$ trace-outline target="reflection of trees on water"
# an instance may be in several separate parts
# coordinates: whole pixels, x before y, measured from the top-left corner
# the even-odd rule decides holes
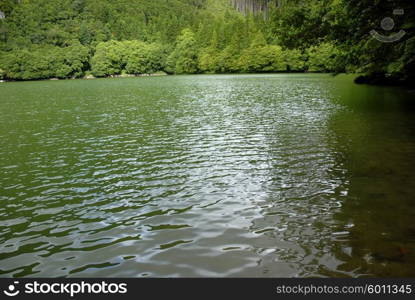
[[[413,200],[415,193],[415,173],[413,172],[415,164],[415,123],[413,102],[407,101],[402,91],[385,88],[357,86],[353,89],[339,91],[346,100],[340,100],[345,109],[332,118],[330,126],[337,137],[334,147],[339,154],[338,158],[348,172],[348,194],[343,203],[342,210],[335,216],[341,223],[345,234],[336,237],[333,246],[336,257],[345,262],[335,270],[323,270],[321,272],[333,277],[333,271],[341,275],[367,275],[387,277],[415,276],[415,226],[413,222],[415,218],[415,208]]]

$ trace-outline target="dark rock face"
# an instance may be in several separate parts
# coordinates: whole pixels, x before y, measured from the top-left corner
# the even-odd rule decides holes
[[[245,15],[250,13],[255,14],[262,13],[265,15],[267,14],[269,9],[270,5],[279,5],[280,1],[272,0],[230,0],[235,9],[236,9]]]

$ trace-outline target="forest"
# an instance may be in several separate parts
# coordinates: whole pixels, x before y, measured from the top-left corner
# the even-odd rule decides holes
[[[171,74],[291,72],[359,73],[361,82],[385,84],[401,84],[410,82],[415,73],[415,56],[414,15],[411,0],[304,0],[137,0],[1,0],[0,5],[0,79],[19,80],[82,78],[86,76],[97,77],[149,74],[160,72]],[[372,29],[386,36],[400,30],[406,33],[402,38],[391,43],[383,43],[370,35]],[[389,32],[385,31],[380,22],[387,17],[394,20]],[[393,11],[399,8],[403,12],[394,16]]]

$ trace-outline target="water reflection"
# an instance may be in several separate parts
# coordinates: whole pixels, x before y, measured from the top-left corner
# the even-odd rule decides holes
[[[411,274],[413,267],[413,229],[409,224],[414,212],[410,205],[413,179],[410,171],[414,159],[412,110],[392,102],[387,89],[369,91],[353,85],[350,80],[338,80],[325,75],[257,75],[253,76],[188,76],[107,80],[12,83],[5,85],[0,112],[0,169],[2,173],[0,248],[0,271],[3,276],[239,276],[358,276],[362,275],[397,276]],[[374,102],[371,94],[384,99]]]
[[[344,108],[331,118],[330,126],[337,135],[336,149],[343,154],[337,158],[346,167],[348,182],[348,196],[345,200],[341,211],[335,216],[343,225],[347,234],[336,239],[333,250],[343,262],[336,270],[324,268],[323,274],[343,276],[347,274],[355,276],[414,277],[415,255],[415,229],[414,225],[415,210],[413,202],[415,175],[413,171],[415,164],[415,104],[409,92],[401,89],[360,86],[356,86],[352,89],[339,85],[337,96]]]

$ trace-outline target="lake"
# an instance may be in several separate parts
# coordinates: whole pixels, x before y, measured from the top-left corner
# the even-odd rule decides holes
[[[221,75],[175,76],[115,79],[23,82],[0,83],[0,276],[5,277],[291,277],[392,277],[415,276],[415,93],[399,88],[355,85],[352,77],[309,74],[278,74],[274,75]]]

